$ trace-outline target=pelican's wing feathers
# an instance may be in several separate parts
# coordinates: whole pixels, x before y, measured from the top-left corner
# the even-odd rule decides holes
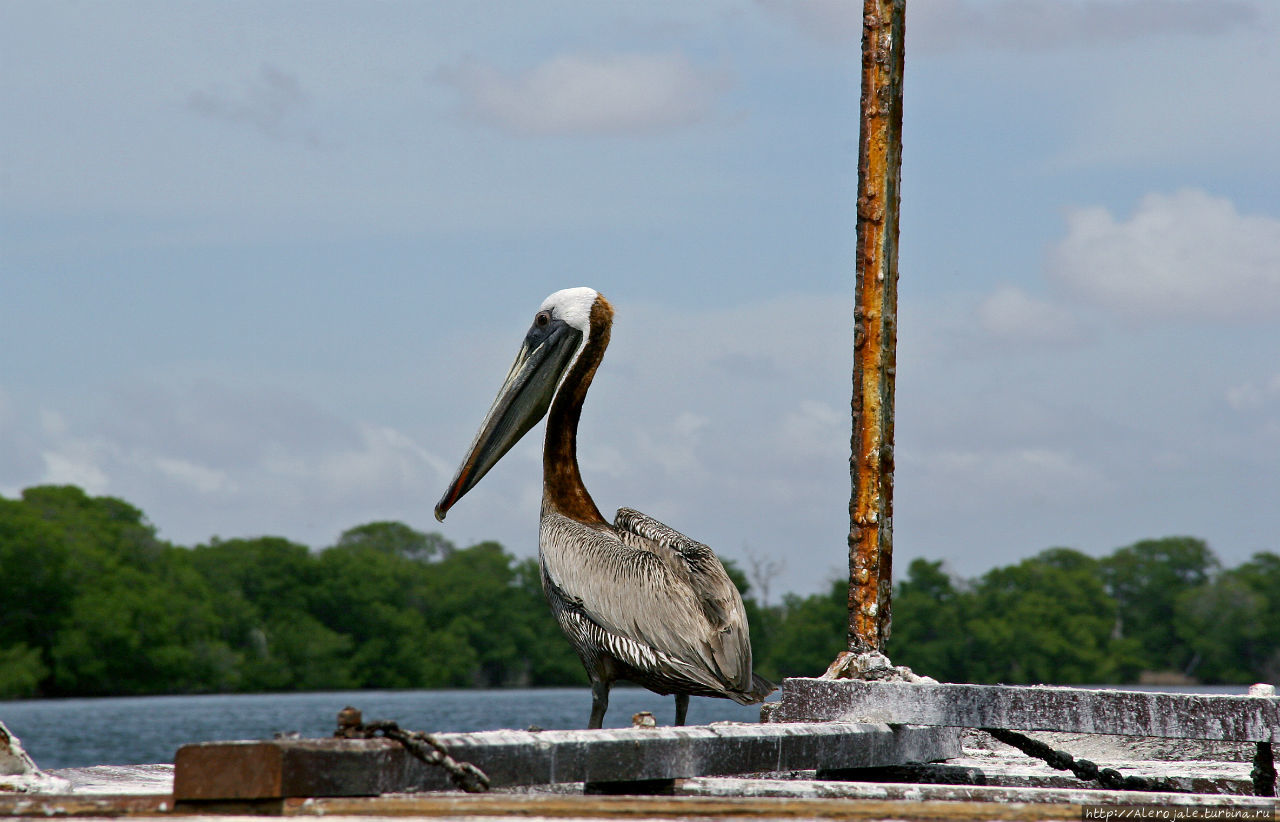
[[[656,544],[656,552],[665,554],[677,577],[687,581],[689,591],[703,615],[709,638],[707,645],[718,669],[737,689],[746,690],[751,686],[751,650],[745,610],[740,594],[715,553],[706,545],[691,539],[661,522],[633,509],[620,507],[615,518],[615,527],[622,533],[635,535]]]
[[[745,613],[740,596],[711,549],[636,511],[620,509],[613,528],[588,526],[566,518],[543,522],[543,570],[557,594],[606,635],[603,643],[623,661],[640,670],[663,670],[727,694],[752,692],[751,653]]]
[[[620,508],[615,519],[615,526],[621,534],[631,534],[651,543],[653,551],[664,558],[675,576],[683,582],[686,594],[701,612],[705,632],[700,650],[703,656],[709,655],[715,667],[733,689],[746,692],[753,690],[752,671],[752,654],[745,610],[740,594],[715,553],[706,545],[691,539],[661,522],[634,509]]]

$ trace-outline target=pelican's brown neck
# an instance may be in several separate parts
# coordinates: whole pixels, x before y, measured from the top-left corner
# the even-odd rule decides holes
[[[606,523],[583,483],[576,458],[576,432],[585,397],[609,341],[613,310],[603,296],[597,296],[591,307],[589,322],[590,328],[586,343],[558,389],[548,414],[544,452],[544,489],[543,504],[570,518],[587,523]]]

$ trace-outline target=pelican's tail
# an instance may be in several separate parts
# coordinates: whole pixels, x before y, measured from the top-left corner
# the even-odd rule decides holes
[[[758,675],[753,673],[751,691],[749,692],[752,697],[754,702],[759,702],[763,700],[777,689],[776,685],[770,681]]]
[[[746,691],[728,692],[727,696],[740,704],[753,704],[762,702],[767,696],[777,689],[777,686],[765,678],[753,673],[751,688]]]

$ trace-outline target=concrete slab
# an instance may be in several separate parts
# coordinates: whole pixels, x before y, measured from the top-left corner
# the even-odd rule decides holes
[[[1154,737],[1048,732],[1038,731],[1024,734],[1055,748],[1068,751],[1077,758],[1086,758],[1099,763],[1134,760],[1163,761],[1175,763],[1204,762],[1235,762],[1245,764],[1246,771],[1254,758],[1257,743],[1249,742],[1173,739]],[[1018,756],[1026,756],[1012,747],[1000,742],[987,733],[974,729],[961,730],[962,743],[966,749],[983,749],[1007,754],[1017,752]]]
[[[5,724],[0,721],[0,793],[40,793],[65,792],[68,786],[64,780],[40,770],[23,747],[19,738],[11,733]]]
[[[1268,742],[1280,739],[1280,697],[1159,693],[1055,687],[876,682],[795,678],[783,682],[782,697],[769,721],[794,722],[828,721],[898,723],[933,726],[1032,730],[1153,737]]]
[[[165,763],[155,764],[114,766],[107,765],[51,770],[50,775],[64,779],[68,788],[63,792],[82,796],[91,795],[121,795],[142,796],[151,795],[170,796],[173,791],[173,765]]]
[[[698,776],[829,768],[848,768],[942,760],[961,754],[957,733],[948,729],[838,723],[751,724],[717,723],[708,726],[561,731],[504,731],[435,735],[455,759],[473,763],[489,775],[491,787],[578,782],[591,783],[675,779]],[[445,773],[415,759],[397,743],[387,740],[281,739],[268,741],[216,742],[184,746],[175,757],[174,796],[178,801],[231,801],[275,799],[285,797],[361,796],[451,788]]]
[[[936,784],[1078,789],[1098,786],[1078,779],[1070,773],[1052,769],[1046,763],[1020,755],[1016,757],[981,757],[967,756],[948,760],[944,763],[918,763],[841,771],[839,781]],[[1171,763],[1166,761],[1114,760],[1106,763],[1123,775],[1168,781],[1181,792],[1214,795],[1252,796],[1254,790],[1248,765],[1234,762]]]

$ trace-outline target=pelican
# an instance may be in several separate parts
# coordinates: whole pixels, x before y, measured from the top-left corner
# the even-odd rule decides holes
[[[576,433],[584,400],[609,341],[614,308],[597,291],[583,287],[556,291],[540,305],[511,369],[454,478],[434,510],[438,521],[546,414],[539,552],[543,590],[554,616],[581,659],[590,680],[592,699],[588,728],[601,728],[614,681],[630,680],[660,694],[675,694],[675,725],[684,725],[690,695],[730,698],[743,705],[761,702],[776,686],[753,673],[748,623],[741,597],[712,550],[636,510],[621,507],[612,524],[605,520],[583,483],[576,458]]]

